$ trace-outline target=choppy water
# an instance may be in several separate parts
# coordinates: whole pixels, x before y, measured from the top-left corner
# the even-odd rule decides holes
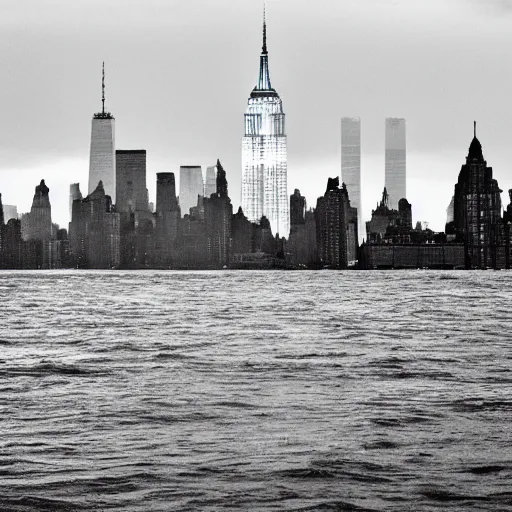
[[[365,511],[512,510],[512,273],[508,272],[109,272],[0,272],[0,509],[8,511],[113,510],[135,512],[179,510],[280,510]]]

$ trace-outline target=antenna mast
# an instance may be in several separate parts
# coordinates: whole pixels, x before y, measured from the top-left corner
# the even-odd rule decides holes
[[[104,62],[103,60],[102,73],[102,113],[104,116],[105,112],[105,71]]]
[[[266,1],[264,1],[263,18],[263,44],[262,51],[263,55],[268,53],[267,48],[267,42],[266,23]]]

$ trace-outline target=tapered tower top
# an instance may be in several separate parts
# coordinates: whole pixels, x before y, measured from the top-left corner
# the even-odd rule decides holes
[[[474,160],[480,161],[484,161],[481,143],[476,136],[476,121],[474,121],[474,137],[470,145],[467,158],[468,162]]]
[[[258,83],[251,93],[251,97],[263,97],[278,96],[276,91],[272,87],[270,79],[268,63],[267,33],[266,18],[266,7],[264,4],[263,17],[263,39],[262,52],[260,58],[260,66]]]

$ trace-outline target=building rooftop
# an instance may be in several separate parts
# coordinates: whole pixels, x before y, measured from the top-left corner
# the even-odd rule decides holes
[[[93,119],[115,119],[113,115],[109,112],[100,112],[94,114]]]

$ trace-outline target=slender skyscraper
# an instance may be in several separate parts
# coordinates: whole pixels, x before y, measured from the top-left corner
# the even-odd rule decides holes
[[[204,185],[201,166],[180,166],[180,185],[179,202],[181,209],[181,216],[188,215],[190,212],[190,208],[198,205],[198,196],[203,196],[204,192]]]
[[[268,218],[273,234],[279,233],[280,236],[289,237],[289,208],[287,188],[287,139],[285,133],[285,118],[280,97],[272,87],[269,74],[266,38],[266,20],[264,14],[263,31],[263,42],[258,83],[251,93],[245,115],[245,135],[242,141],[242,210],[250,221],[259,222],[263,215]]]
[[[210,166],[212,167],[207,167],[205,183],[204,190],[204,198],[210,198],[211,194],[216,193],[217,189],[216,179],[217,175],[217,171],[216,166]]]
[[[398,204],[399,200],[406,197],[406,130],[405,119],[399,118],[386,118],[385,149],[385,186],[389,195],[389,209],[398,210]]]
[[[111,113],[105,111],[105,81],[104,64],[103,62],[102,83],[102,111],[98,113],[94,114],[92,122],[89,177],[88,192],[90,194],[95,191],[98,185],[99,181],[103,181],[104,192],[111,197],[113,204],[116,200],[116,170],[115,166],[116,162],[115,153],[115,119]]]
[[[342,173],[341,171],[342,182],[346,185],[350,200],[351,206],[357,208],[358,218],[358,230],[360,242],[364,235],[361,195],[361,137],[360,118],[343,117],[341,121],[342,163]]]

